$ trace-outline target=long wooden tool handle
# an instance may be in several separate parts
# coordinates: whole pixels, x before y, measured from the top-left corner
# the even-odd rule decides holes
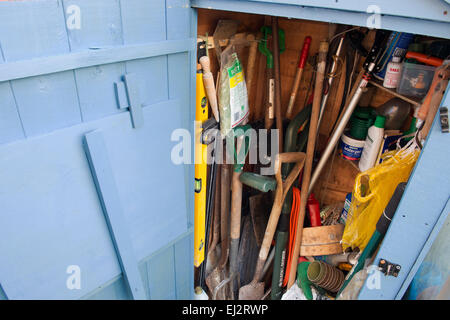
[[[255,70],[256,58],[258,42],[255,40],[255,36],[252,34],[247,35],[247,39],[250,43],[249,53],[248,58],[246,74],[247,86],[248,96],[250,99],[253,89],[253,81],[255,73]]]
[[[446,66],[441,67],[436,70],[430,87],[425,97],[421,106],[418,111],[417,115],[417,119],[423,121],[426,119],[431,103],[432,98],[435,94],[438,84],[444,79],[445,73],[445,71],[448,67],[448,65],[444,65]]]
[[[303,71],[305,66],[309,51],[310,45],[312,40],[310,36],[307,36],[304,41],[297,70],[293,86],[291,92],[290,98],[286,113],[286,117],[289,118],[291,117],[298,90],[301,80]]]
[[[219,115],[217,97],[216,90],[212,73],[210,69],[210,62],[209,57],[203,55],[199,60],[203,70],[203,81],[207,97],[213,113],[215,119],[219,123]]]
[[[275,105],[276,123],[276,127],[278,130],[278,137],[279,139],[278,144],[279,152],[283,152],[283,123],[281,105],[281,85],[280,62],[279,42],[278,31],[278,17],[272,17],[272,28],[273,50],[274,67],[275,81]]]
[[[271,128],[273,124],[274,114],[274,105],[275,87],[273,75],[273,69],[271,68],[267,68],[267,86],[266,90],[267,94],[266,100],[265,119],[265,129],[269,129]]]
[[[281,212],[283,203],[288,190],[303,167],[305,158],[305,154],[300,152],[293,152],[291,153],[286,153],[278,154],[275,160],[275,166],[277,182],[277,186],[274,203],[270,215],[258,257],[258,262],[253,281],[255,282],[259,281],[260,273],[269,253],[271,243],[273,239]],[[295,169],[291,171],[284,184],[281,180],[281,164],[287,162],[297,162]]]
[[[299,214],[296,229],[296,233],[292,258],[289,275],[288,289],[292,286],[295,281],[297,265],[301,242],[303,227],[303,223],[305,216],[309,185],[311,176],[314,152],[317,128],[321,102],[323,85],[323,81],[325,76],[326,59],[328,51],[328,42],[322,41],[319,48],[317,71],[315,86],[314,97],[311,116],[305,164],[302,180],[300,211]]]

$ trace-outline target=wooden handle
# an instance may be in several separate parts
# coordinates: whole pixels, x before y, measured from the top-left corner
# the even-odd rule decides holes
[[[206,56],[202,56],[199,60],[203,70],[203,82],[207,97],[213,113],[215,119],[219,123],[219,115],[217,97],[214,81],[213,75],[210,69],[210,59]]]
[[[242,194],[242,184],[240,181],[239,176],[242,174],[239,172],[233,172],[232,179],[232,189],[231,212],[231,239],[240,239],[241,216]]]
[[[229,240],[229,226],[228,222],[229,218],[230,198],[230,166],[227,164],[221,164],[221,196],[220,194],[221,201],[221,219],[220,223],[221,241],[221,248],[222,252],[221,257],[219,264],[220,268],[224,267],[228,260]]]
[[[253,82],[255,71],[255,64],[258,44],[253,34],[248,34],[247,39],[250,43],[249,53],[248,57],[247,68],[246,76],[247,84],[248,97],[250,98],[253,86]]]
[[[232,191],[231,208],[231,239],[239,239],[240,237],[241,214],[242,200],[242,183],[239,178],[242,172],[233,171],[231,186]],[[237,138],[236,147],[236,151],[238,155],[243,144],[244,136],[242,136]]]
[[[279,139],[278,144],[279,152],[283,152],[283,123],[281,105],[281,84],[280,61],[279,43],[278,32],[278,17],[272,17],[272,30],[273,50],[273,54],[275,81],[275,106],[274,104],[276,119],[276,127],[278,130],[278,137]]]
[[[306,211],[306,207],[308,196],[308,192],[311,176],[314,153],[317,128],[321,102],[323,86],[323,81],[325,77],[326,58],[328,51],[328,42],[322,41],[319,47],[318,61],[314,95],[309,131],[305,164],[302,180],[300,210],[297,222],[293,253],[290,268],[289,274],[288,289],[292,286],[295,281],[297,265],[299,254],[304,220]]]
[[[438,84],[443,80],[441,79],[445,79],[447,66],[442,66],[444,67],[439,68],[435,71],[433,79],[430,87],[417,114],[417,118],[423,121],[426,119],[431,103],[432,98],[435,94]]]
[[[272,240],[274,236],[282,208],[283,203],[289,189],[302,169],[305,158],[305,154],[300,152],[294,152],[290,153],[281,153],[276,156],[275,164],[277,183],[277,188],[275,192],[275,199],[272,208],[259,254],[259,259],[264,262],[267,258]],[[296,166],[295,166],[284,183],[281,181],[281,163],[285,162],[297,162]]]
[[[267,73],[267,79],[268,77],[266,92],[267,90],[267,97],[265,115],[265,129],[269,129],[272,127],[274,119],[275,113],[274,115],[274,110],[275,88],[274,84],[275,85],[273,77],[273,70],[268,68]]]
[[[447,86],[448,84],[448,79],[447,79],[440,82],[439,86],[434,93],[430,100],[430,106],[426,117],[425,120],[424,126],[420,132],[420,138],[425,140],[430,130],[435,116],[438,110]]]
[[[291,117],[298,90],[301,80],[304,67],[306,63],[307,58],[311,42],[311,37],[307,36],[304,41],[304,42],[301,53],[297,70],[295,78],[291,92],[290,98],[286,113],[286,117],[289,118]]]

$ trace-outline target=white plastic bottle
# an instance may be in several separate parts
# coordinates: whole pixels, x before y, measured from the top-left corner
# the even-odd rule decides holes
[[[377,158],[383,139],[384,131],[385,117],[381,116],[377,116],[374,125],[369,128],[368,133],[359,163],[359,168],[361,171],[365,171],[373,167]]]
[[[383,83],[383,86],[387,88],[397,88],[401,75],[401,71],[402,65],[400,62],[400,57],[393,57],[391,62],[388,63],[386,70],[386,72]]]

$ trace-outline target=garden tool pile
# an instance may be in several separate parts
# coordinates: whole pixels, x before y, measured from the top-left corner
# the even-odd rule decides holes
[[[328,40],[307,36],[303,39],[294,80],[286,108],[282,108],[280,58],[286,47],[284,30],[279,26],[278,18],[271,17],[271,24],[261,27],[258,33],[237,34],[239,21],[220,20],[212,39],[219,64],[216,81],[211,70],[206,37],[199,40],[196,120],[202,123],[197,132],[195,175],[195,201],[194,264],[197,269],[196,278],[197,291],[206,291],[210,299],[253,300],[269,299],[278,300],[296,281],[307,299],[312,299],[312,287],[322,296],[334,299],[337,293],[343,290],[351,278],[344,276],[355,264],[359,269],[364,261],[358,261],[358,256],[367,257],[385,231],[378,228],[370,245],[363,254],[343,252],[341,242],[345,226],[337,221],[322,223],[319,203],[311,192],[350,118],[377,64],[388,34],[384,31],[377,31],[372,49],[366,53],[360,43],[365,34],[345,26],[334,31]],[[319,130],[337,73],[343,77],[343,101],[333,130],[323,151],[316,150]],[[265,59],[265,98],[263,102],[263,118],[250,123],[248,92],[255,88],[257,59]],[[257,153],[261,138],[253,135],[257,127],[263,127],[271,134],[276,134],[276,146],[267,145],[269,166],[251,162],[253,149]],[[309,66],[313,71],[305,103],[298,112],[294,112],[303,72]],[[363,68],[353,82],[354,64],[358,55],[367,57]],[[243,49],[249,54],[246,62],[238,53]],[[312,46],[319,48],[309,57]],[[212,112],[212,117],[208,117],[208,106]],[[213,161],[205,161],[209,153]],[[314,163],[315,156],[319,158],[318,163]],[[265,168],[272,172],[263,174]],[[209,146],[213,152],[206,152]]]

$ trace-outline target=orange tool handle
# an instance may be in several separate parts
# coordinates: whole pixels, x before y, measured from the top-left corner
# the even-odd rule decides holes
[[[411,51],[407,51],[406,56],[407,59],[415,59],[420,62],[429,65],[437,67],[441,66],[443,63],[443,59],[441,59],[424,54],[416,52]]]

